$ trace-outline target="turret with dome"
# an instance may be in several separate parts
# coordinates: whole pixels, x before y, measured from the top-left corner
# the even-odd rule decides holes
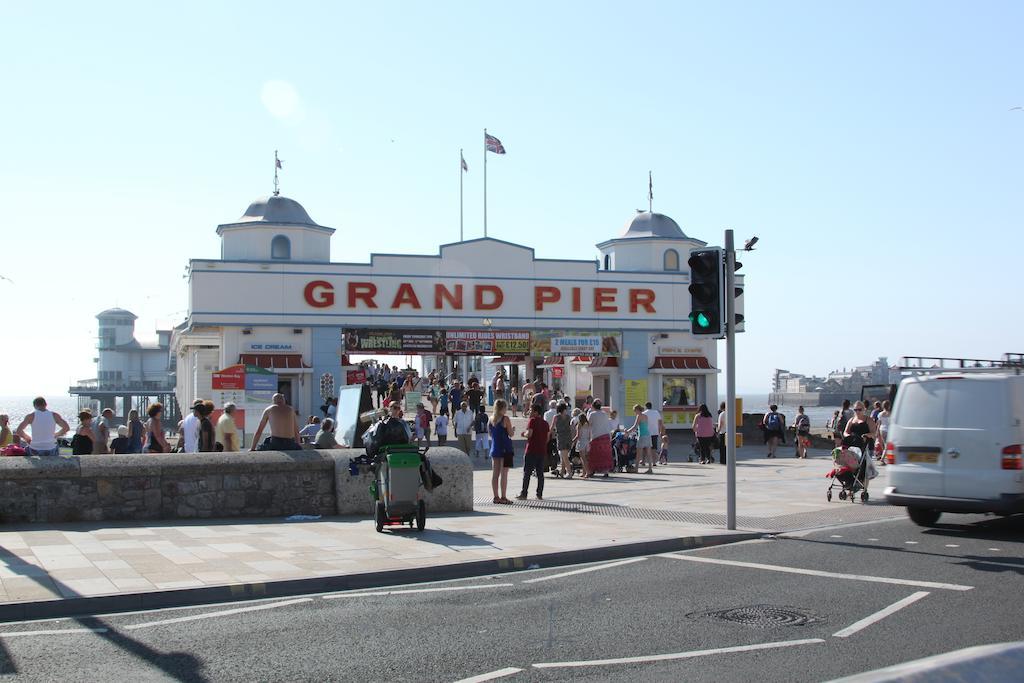
[[[687,236],[675,220],[668,216],[648,210],[638,212],[626,224],[620,236],[596,245],[601,254],[601,266],[603,270],[632,271],[682,271],[690,249],[706,246],[705,242]]]
[[[276,194],[253,201],[241,217],[234,222],[222,224],[217,227],[217,233],[221,238],[221,258],[225,260],[330,262],[330,238],[334,233],[335,229],[317,224],[298,201]]]

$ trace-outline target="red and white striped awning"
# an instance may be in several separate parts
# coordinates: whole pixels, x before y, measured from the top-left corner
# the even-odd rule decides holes
[[[601,368],[619,368],[619,358],[616,356],[599,356],[594,358],[589,367],[590,369]]]
[[[560,366],[564,364],[564,356],[550,356],[548,357],[544,357],[541,363],[536,367],[540,368],[544,368]]]
[[[572,363],[577,363],[588,364],[593,361],[593,357],[589,356],[573,356],[570,361]]]
[[[525,356],[523,355],[503,355],[490,359],[491,364],[499,364],[503,365],[508,364],[518,364],[524,362]]]
[[[706,357],[700,356],[657,356],[650,368],[652,370],[714,370]]]
[[[304,369],[312,367],[303,363],[301,354],[241,354],[239,360],[240,364],[256,366],[265,369]]]

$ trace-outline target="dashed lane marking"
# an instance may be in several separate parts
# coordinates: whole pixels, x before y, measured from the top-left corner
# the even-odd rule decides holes
[[[507,587],[511,587],[515,584],[509,583],[493,583],[495,584],[464,586],[452,586],[432,588],[392,590],[367,592],[346,592],[321,596],[326,600],[375,596],[380,596],[457,591],[461,591],[487,589]]]
[[[945,547],[950,548],[957,548],[961,546],[958,544],[946,544]]]
[[[817,644],[824,643],[824,639],[817,638],[788,641],[782,641],[750,645],[729,647],[676,653],[595,660],[542,663],[533,664],[533,668],[569,668],[666,661],[694,658],[705,656],[792,647],[809,644]]]
[[[506,668],[468,678],[461,679],[454,683],[481,683],[505,677],[522,671],[521,668],[510,667]]]
[[[931,593],[925,591],[920,591],[900,600],[877,612],[856,622],[848,627],[833,634],[834,637],[845,638],[855,634],[862,630],[925,597]]]
[[[865,575],[848,574],[801,568],[738,561],[704,557],[692,555],[680,555],[668,553],[659,556],[672,559],[730,566],[812,576],[878,583],[912,586],[916,587],[960,591],[972,590],[973,586],[884,577]]]
[[[313,598],[300,598],[259,605],[219,611],[168,619],[129,625],[124,627],[125,630],[134,630],[143,628],[187,622],[218,617],[271,609],[303,603],[311,602]]]
[[[528,584],[571,576],[620,566],[642,561],[648,559],[645,557],[638,557],[620,561],[612,562],[586,568],[530,579],[521,583]]]

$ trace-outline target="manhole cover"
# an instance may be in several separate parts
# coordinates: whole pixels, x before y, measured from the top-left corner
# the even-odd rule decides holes
[[[767,605],[754,605],[711,611],[690,613],[686,616],[691,619],[696,619],[708,617],[764,629],[780,626],[802,626],[825,621],[824,618],[807,609],[783,606]]]

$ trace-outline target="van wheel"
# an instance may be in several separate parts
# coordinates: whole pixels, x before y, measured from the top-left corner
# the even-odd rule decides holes
[[[936,524],[941,514],[940,511],[914,507],[908,507],[907,511],[910,518],[914,523],[920,526],[930,527]]]
[[[380,534],[383,530],[386,513],[385,506],[383,502],[378,501],[375,506],[374,517],[376,531]]]
[[[418,503],[418,507],[416,517],[416,529],[421,532],[424,530],[426,523],[426,510],[424,501],[420,500]]]

